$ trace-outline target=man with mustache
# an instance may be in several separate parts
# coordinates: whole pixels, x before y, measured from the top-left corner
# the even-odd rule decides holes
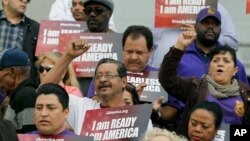
[[[153,71],[158,71],[158,69],[150,66],[148,65],[148,61],[152,53],[153,49],[153,37],[152,32],[148,28],[144,26],[139,26],[135,25],[127,28],[123,35],[122,43],[123,49],[123,62],[127,70],[127,71],[134,72]]]
[[[127,71],[130,72],[136,73],[140,72],[142,73],[148,71],[158,71],[158,68],[155,68],[149,65],[148,66],[148,62],[153,50],[153,37],[152,33],[149,28],[139,25],[132,25],[127,28],[123,34],[122,42],[123,50],[123,63]],[[92,97],[92,99],[99,101],[102,99],[98,93],[95,86],[95,88],[94,89],[94,84],[97,84],[93,81],[92,80],[88,93],[88,97]],[[158,113],[158,109],[163,100],[164,99],[160,98],[154,103],[159,103],[153,106],[152,121],[156,126],[157,126],[159,118],[156,116]],[[147,85],[143,83],[138,87],[142,90]],[[95,96],[95,89],[97,93]]]
[[[123,35],[122,41],[123,51],[123,62],[127,71],[136,73],[140,72],[149,71],[158,71],[158,68],[151,67],[148,63],[148,62],[153,50],[153,37],[152,33],[148,27],[137,25],[133,25],[128,27],[125,31]],[[96,98],[94,86],[94,81],[92,81],[92,82],[89,89],[87,97],[93,97],[93,98],[98,100],[98,98]]]
[[[94,78],[95,83],[96,91],[100,97],[101,101],[102,102],[98,103],[91,99],[85,97],[81,98],[70,95],[69,107],[70,111],[67,121],[77,135],[81,134],[81,131],[84,120],[85,114],[87,110],[94,109],[123,106],[126,105],[123,99],[123,91],[126,85],[127,81],[126,76],[127,78],[127,73],[124,64],[118,61],[108,58],[104,58],[99,61],[96,68]],[[65,70],[67,65],[75,58],[87,51],[89,47],[88,43],[85,40],[79,39],[77,40],[71,41],[71,43],[61,58],[49,72],[41,83],[41,85],[47,83],[59,83],[61,76]],[[151,122],[149,122],[148,129],[152,128]]]

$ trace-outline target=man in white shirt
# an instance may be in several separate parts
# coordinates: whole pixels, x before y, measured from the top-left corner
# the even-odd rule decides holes
[[[56,1],[52,4],[51,9],[49,15],[49,20],[67,21],[75,21],[75,20],[77,21],[78,20],[73,17],[71,9],[73,5],[72,6],[73,1],[76,1],[74,0],[54,0]],[[113,31],[117,31],[115,26],[113,13],[109,21],[109,28],[113,30]],[[84,2],[86,0],[80,0]],[[83,11],[82,12],[83,14]]]
[[[76,134],[80,134],[84,120],[85,115],[87,110],[111,107],[125,106],[126,104],[123,99],[123,91],[126,85],[127,81],[126,76],[127,78],[127,73],[124,64],[118,61],[108,58],[104,58],[98,62],[95,72],[94,78],[95,80],[95,86],[96,92],[100,98],[102,102],[98,103],[91,99],[87,98],[81,98],[70,96],[70,100],[69,105],[70,112],[67,120],[69,124],[73,129]],[[85,40],[77,39],[73,41],[69,45],[61,58],[49,72],[41,83],[41,85],[47,83],[59,83],[61,77],[65,70],[67,66],[73,59],[82,54],[86,52],[90,46]],[[148,125],[148,130],[152,128],[151,120]]]

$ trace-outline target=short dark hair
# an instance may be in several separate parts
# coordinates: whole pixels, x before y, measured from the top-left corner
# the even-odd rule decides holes
[[[96,72],[100,65],[108,63],[116,64],[118,68],[117,69],[118,74],[121,78],[126,77],[127,77],[127,72],[125,67],[124,64],[119,61],[109,58],[104,58],[102,59],[98,62],[95,72],[96,75]]]
[[[36,91],[37,93],[37,95],[36,100],[37,98],[37,97],[44,94],[44,95],[48,95],[51,94],[56,95],[63,108],[63,110],[67,108],[68,108],[69,102],[69,96],[65,89],[59,85],[57,84],[51,83],[48,83],[44,84],[38,87]]]
[[[190,111],[190,115],[196,110],[199,109],[204,109],[208,111],[214,115],[215,121],[215,128],[218,129],[219,129],[222,122],[222,119],[223,115],[221,107],[217,104],[219,103],[207,101],[200,101],[202,102],[198,102]],[[189,117],[190,120],[190,116]]]
[[[144,36],[146,40],[148,52],[149,51],[152,49],[153,45],[153,36],[151,30],[147,27],[139,25],[131,25],[133,26],[129,26],[125,31],[123,35],[122,42],[123,49],[125,44],[125,43],[129,35],[134,40],[138,39],[140,36]]]
[[[132,102],[133,100],[133,105],[140,104],[140,102],[138,94],[136,90],[135,84],[134,86],[132,83],[128,82],[125,87],[125,90],[129,92],[130,94],[131,92]]]
[[[234,66],[237,66],[237,61],[236,57],[237,58],[235,50],[230,47],[226,45],[224,46],[216,47],[211,50],[210,53],[210,57],[209,61],[210,59],[209,63],[210,63],[214,56],[220,54],[226,54],[228,51],[231,55],[234,63]]]

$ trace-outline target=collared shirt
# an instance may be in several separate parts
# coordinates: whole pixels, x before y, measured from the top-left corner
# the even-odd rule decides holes
[[[210,57],[210,53],[206,53],[196,46],[195,45],[196,50],[197,48],[198,54],[199,52],[203,60],[207,63],[209,63]]]
[[[25,16],[22,17],[21,21],[17,24],[13,24],[9,21],[4,13],[4,11],[1,11],[0,16],[0,50],[8,49],[9,48],[18,48],[22,49],[23,43],[23,36],[24,24]]]

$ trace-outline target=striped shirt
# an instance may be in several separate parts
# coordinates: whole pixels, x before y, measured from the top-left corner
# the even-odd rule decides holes
[[[4,13],[4,11],[1,11],[0,14],[0,50],[2,50],[12,48],[18,48],[22,49],[23,43],[23,37],[24,25],[25,15],[18,24],[13,24],[10,22],[9,22]]]

